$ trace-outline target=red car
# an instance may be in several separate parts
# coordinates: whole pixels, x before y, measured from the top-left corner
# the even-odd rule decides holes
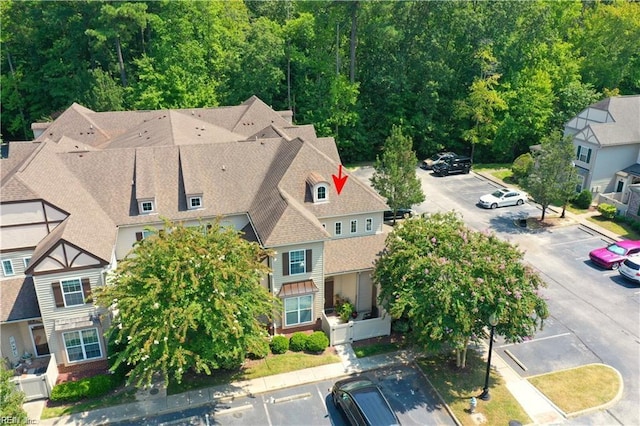
[[[627,257],[633,254],[640,253],[640,241],[630,240],[623,240],[614,243],[606,247],[596,249],[590,252],[589,256],[592,262],[604,268],[616,270]]]

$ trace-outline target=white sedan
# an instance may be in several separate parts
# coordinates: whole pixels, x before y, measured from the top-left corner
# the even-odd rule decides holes
[[[493,192],[493,193],[485,195],[481,197],[478,204],[483,207],[494,209],[498,207],[517,205],[521,205],[528,200],[527,194],[511,188],[503,188]]]

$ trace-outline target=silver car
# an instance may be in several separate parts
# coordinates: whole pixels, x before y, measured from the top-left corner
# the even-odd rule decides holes
[[[515,205],[521,205],[529,199],[526,193],[510,188],[504,188],[497,190],[490,194],[483,195],[480,199],[478,203],[481,207],[494,209],[500,207]]]
[[[638,284],[640,284],[640,255],[632,255],[625,260],[618,268],[619,273],[625,278]]]

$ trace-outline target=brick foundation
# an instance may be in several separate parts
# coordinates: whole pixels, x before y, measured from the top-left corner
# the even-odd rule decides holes
[[[108,373],[108,365],[107,360],[100,360],[98,361],[90,362],[74,365],[67,366],[63,364],[58,364],[58,378],[56,382],[57,384],[69,381],[75,381],[83,378],[90,377],[100,374],[104,374]]]

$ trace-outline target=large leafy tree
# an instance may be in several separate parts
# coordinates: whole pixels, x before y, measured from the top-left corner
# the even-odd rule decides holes
[[[518,248],[492,235],[468,229],[454,211],[413,218],[406,221],[388,236],[384,252],[375,265],[374,280],[381,288],[379,299],[393,318],[407,321],[410,326],[409,339],[420,346],[430,349],[454,348],[457,354],[457,365],[465,368],[467,344],[481,336],[490,316],[495,315],[498,320],[496,332],[510,341],[520,341],[534,334],[548,315],[547,306],[539,292],[544,283],[537,274],[523,262],[523,254]]]
[[[555,131],[542,140],[541,149],[537,155],[534,167],[530,174],[524,179],[524,186],[534,200],[542,206],[541,221],[545,218],[546,209],[554,202],[559,202],[565,206],[570,197],[575,194],[575,189],[579,179],[576,173],[573,163],[574,149],[571,137],[562,137],[559,131]],[[564,206],[562,216],[564,217]]]
[[[382,156],[378,158],[375,164],[375,171],[371,179],[372,186],[386,199],[389,206],[394,213],[394,224],[396,211],[401,208],[408,208],[425,200],[425,196],[422,190],[420,182],[416,175],[417,158],[412,148],[412,139],[402,134],[402,127],[393,125],[391,134],[385,141]]]
[[[26,424],[28,420],[27,414],[24,410],[22,406],[25,400],[24,392],[18,391],[14,383],[9,380],[13,377],[12,371],[6,369],[4,363],[0,363],[0,415],[2,419],[9,419],[12,424]]]
[[[167,223],[164,230],[147,237],[137,244],[127,258],[120,262],[114,276],[96,292],[97,305],[111,308],[113,318],[108,334],[111,342],[123,349],[115,355],[114,370],[123,363],[132,367],[127,383],[142,385],[150,383],[154,374],[160,373],[165,380],[173,379],[180,382],[186,370],[209,374],[216,369],[236,367],[242,363],[247,353],[251,353],[265,344],[266,330],[260,319],[270,319],[277,306],[276,301],[260,283],[268,269],[264,262],[269,253],[254,243],[246,241],[234,230],[216,222],[198,227],[188,227]]]

